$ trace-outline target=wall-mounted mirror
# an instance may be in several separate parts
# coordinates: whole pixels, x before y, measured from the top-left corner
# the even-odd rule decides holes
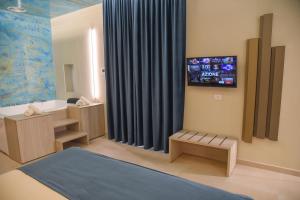
[[[74,72],[73,74],[74,69],[74,65],[72,64],[65,64],[64,67],[64,76],[65,92],[68,93],[74,93]]]

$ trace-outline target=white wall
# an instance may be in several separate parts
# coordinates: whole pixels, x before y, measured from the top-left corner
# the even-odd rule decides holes
[[[285,67],[284,74],[281,112],[279,128],[279,141],[275,142],[267,139],[256,139],[250,144],[239,141],[238,154],[239,159],[247,160],[300,170],[300,116],[300,98],[299,79],[300,69],[299,65],[300,39],[300,0],[295,0],[187,0],[187,57],[199,56],[238,55],[238,88],[234,89],[207,88],[201,87],[186,87],[184,128],[225,135],[241,138],[242,130],[244,96],[246,39],[258,37],[259,31],[259,16],[268,13],[274,12],[272,45],[286,45]],[[90,26],[95,26],[102,34],[102,12],[101,5],[98,5],[59,17],[52,20],[54,55],[55,64],[57,69],[57,89],[58,97],[64,98],[62,64],[75,64],[77,71],[78,82],[75,86],[76,93],[90,97],[88,49],[87,31]],[[217,101],[213,99],[213,94],[223,94],[223,101]],[[105,96],[103,74],[101,84],[101,97]],[[99,56],[103,62],[103,50]],[[100,44],[103,44],[102,35],[100,35]]]
[[[239,159],[247,160],[300,170],[300,104],[299,106],[300,98],[299,80],[300,68],[299,64],[300,54],[300,0],[294,0],[187,0],[187,57],[199,56],[238,55],[238,88],[234,89],[207,88],[201,87],[186,87],[184,128],[193,129],[205,132],[220,134],[241,138],[242,130],[244,95],[245,69],[246,53],[246,39],[259,37],[259,17],[264,14],[269,13],[274,13],[273,24],[273,29],[272,46],[285,45],[286,49],[281,111],[279,130],[279,141],[274,142],[267,139],[254,139],[252,144],[245,143],[240,140],[238,148],[238,155]],[[214,94],[220,94],[224,96],[222,101],[213,100]]]
[[[60,99],[65,99],[69,97],[76,96],[76,97],[85,96],[92,100],[91,79],[92,81],[91,72],[89,37],[89,29],[92,27],[96,29],[98,38],[98,51],[99,69],[104,67],[103,44],[103,27],[102,4],[98,4],[84,9],[54,18],[51,20],[52,32],[53,48],[54,62],[56,69],[57,85],[56,83],[57,97]],[[66,93],[65,88],[63,68],[64,64],[74,64],[74,88],[75,92],[74,94]],[[105,102],[105,79],[104,74],[99,70],[100,83],[99,94],[100,92],[100,101]]]

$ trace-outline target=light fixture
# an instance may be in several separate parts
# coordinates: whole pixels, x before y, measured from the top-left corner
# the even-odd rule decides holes
[[[7,10],[18,13],[22,13],[26,12],[26,10],[23,6],[22,8],[22,1],[20,0],[17,1],[17,6],[15,6],[7,7]]]
[[[93,99],[97,101],[100,97],[100,93],[99,88],[100,88],[99,75],[99,66],[98,57],[97,32],[95,28],[90,28],[89,31],[89,40],[90,46],[89,44],[90,52],[90,62],[91,80],[91,90]]]

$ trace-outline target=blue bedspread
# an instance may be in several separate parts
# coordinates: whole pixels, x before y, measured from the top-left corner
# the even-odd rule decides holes
[[[251,198],[230,193],[170,175],[146,168],[125,162],[106,157],[83,150],[79,148],[71,148],[59,153],[52,155],[47,158],[37,162],[20,168],[20,170],[69,199],[76,200],[143,200],[234,200],[243,200]]]

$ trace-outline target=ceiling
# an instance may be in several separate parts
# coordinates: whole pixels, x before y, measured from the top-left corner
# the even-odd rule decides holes
[[[27,10],[26,14],[28,14],[43,17],[51,18],[55,17],[82,9],[91,6],[98,4],[102,2],[102,0],[22,0],[23,7]],[[16,6],[17,4],[17,0],[0,0],[0,9],[5,9],[10,6]]]

